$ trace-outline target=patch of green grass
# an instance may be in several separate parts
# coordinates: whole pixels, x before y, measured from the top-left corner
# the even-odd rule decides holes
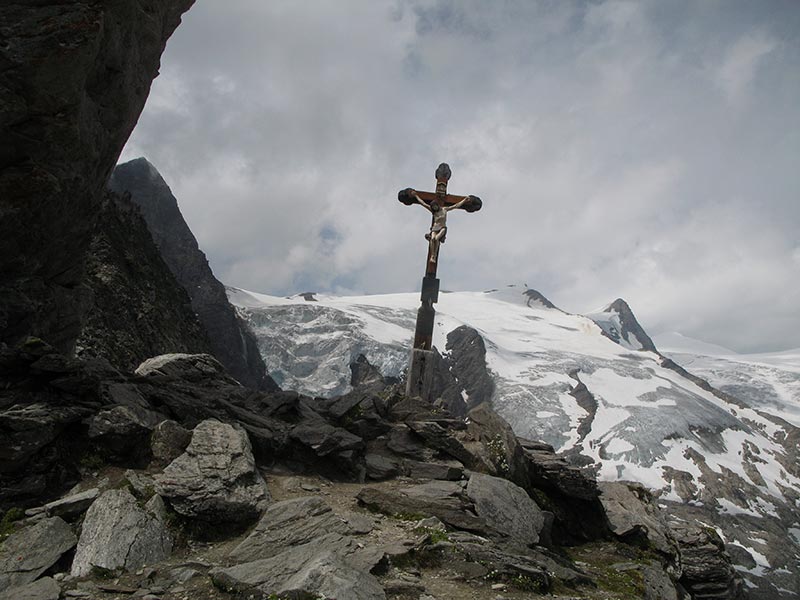
[[[514,587],[522,591],[526,591],[540,593],[544,593],[548,591],[548,586],[546,582],[534,579],[528,576],[520,575],[513,576],[509,582]]]
[[[598,575],[597,582],[599,588],[620,595],[624,598],[636,599],[644,597],[645,587],[642,573],[638,570],[631,570],[619,571],[610,566],[599,571]]]
[[[512,575],[506,570],[490,570],[484,577],[485,580],[492,582],[503,582],[518,590],[527,592],[546,593],[551,589],[548,580],[538,580],[529,576],[520,574]]]
[[[97,470],[101,468],[105,465],[105,462],[99,454],[92,452],[88,452],[82,456],[80,460],[80,464],[84,469],[92,471]]]
[[[438,530],[432,530],[429,535],[430,541],[434,544],[444,542],[449,542],[449,537],[446,531]]]
[[[640,569],[636,568],[621,570],[614,568],[614,564],[627,563],[644,564],[650,562],[648,552],[620,543],[615,544],[606,542],[592,543],[567,549],[566,553],[573,562],[580,562],[583,569],[596,584],[599,589],[613,594],[621,600],[637,600],[643,597],[645,589],[643,575]]]
[[[418,521],[426,518],[430,515],[425,515],[417,513],[403,512],[397,512],[399,513],[394,513],[390,516],[395,519],[403,521]]]
[[[428,536],[430,543],[434,544],[442,542],[450,542],[447,531],[442,529],[427,527],[417,527],[414,531],[419,534]]]
[[[0,543],[1,543],[14,532],[15,528],[13,523],[24,518],[25,514],[23,509],[16,507],[14,507],[7,510],[0,521]]]

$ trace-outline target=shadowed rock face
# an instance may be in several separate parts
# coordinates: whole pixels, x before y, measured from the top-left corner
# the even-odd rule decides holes
[[[239,382],[248,387],[269,391],[276,391],[279,387],[267,374],[264,362],[260,355],[255,338],[248,325],[238,317],[235,310],[228,301],[224,286],[214,276],[205,256],[179,210],[178,203],[167,184],[155,168],[143,157],[117,166],[109,183],[110,188],[119,193],[129,193],[133,202],[139,206],[161,255],[174,276],[190,296],[192,308],[208,334],[213,354]]]
[[[436,369],[434,373],[433,395],[440,398],[443,405],[451,412],[459,416],[464,416],[471,409],[485,402],[490,402],[495,390],[495,384],[487,368],[485,342],[478,332],[469,326],[463,325],[450,332],[447,336],[447,356],[443,357],[436,352]]]
[[[0,99],[0,137],[3,141],[0,151],[0,342],[15,343],[30,334],[41,337],[63,351],[71,351],[80,327],[79,290],[86,250],[105,183],[143,107],[167,40],[194,0],[115,0],[79,2],[23,0],[0,5]]]
[[[108,359],[117,369],[132,371],[147,358],[170,352],[211,353],[211,346],[191,307],[189,297],[176,280],[163,260],[137,207],[127,198],[108,191],[99,209],[97,224],[90,244],[84,280],[84,306],[81,333],[76,344],[76,356]]]

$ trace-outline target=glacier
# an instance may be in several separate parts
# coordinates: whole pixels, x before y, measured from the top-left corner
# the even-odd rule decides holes
[[[434,346],[446,355],[447,335],[464,324],[478,332],[486,346],[485,364],[495,384],[491,403],[521,437],[545,441],[580,465],[593,465],[599,479],[637,481],[649,487],[678,518],[706,519],[737,550],[759,559],[756,572],[743,555],[741,570],[753,585],[800,589],[800,544],[785,531],[800,526],[800,475],[797,446],[800,436],[800,352],[758,356],[698,353],[703,344],[672,348],[675,352],[659,352],[622,299],[585,315],[564,313],[539,293],[522,285],[481,292],[442,292],[437,306]],[[420,295],[409,293],[343,297],[309,293],[283,298],[228,287],[229,300],[253,328],[270,375],[284,388],[313,396],[332,397],[350,390],[350,364],[361,354],[385,376],[401,377],[407,367]]]

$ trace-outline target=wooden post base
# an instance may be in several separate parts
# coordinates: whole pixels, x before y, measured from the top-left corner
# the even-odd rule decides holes
[[[419,397],[427,401],[433,401],[432,394],[434,364],[434,352],[431,350],[424,350],[416,348],[412,350],[410,365],[407,376],[406,393],[407,397]]]

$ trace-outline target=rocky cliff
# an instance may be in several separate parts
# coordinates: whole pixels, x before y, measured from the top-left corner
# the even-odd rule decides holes
[[[83,284],[83,321],[75,352],[80,357],[106,358],[116,368],[131,372],[144,360],[153,356],[170,352],[211,352],[211,345],[191,306],[189,297],[173,276],[156,247],[138,207],[126,196],[107,191],[99,209],[98,219],[90,244]]]
[[[0,5],[0,188],[0,342],[12,344],[32,334],[47,340],[63,351],[71,351],[80,330],[80,285],[87,249],[106,181],[143,107],[167,40],[194,0],[138,0],[72,1],[18,0]]]
[[[167,184],[155,168],[144,157],[116,166],[108,186],[116,192],[129,194],[133,202],[139,206],[162,257],[179,283],[189,295],[192,307],[210,338],[212,352],[233,376],[244,385],[257,389],[274,390],[279,388],[268,375],[254,336],[249,327],[238,315],[227,299],[225,288],[214,276],[206,258],[180,212],[177,201]]]

